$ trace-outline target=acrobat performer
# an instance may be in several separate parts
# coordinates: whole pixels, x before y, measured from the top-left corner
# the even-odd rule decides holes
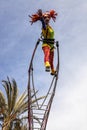
[[[35,23],[33,22],[41,21],[42,25],[42,33],[41,33],[43,40],[42,49],[44,53],[44,59],[45,69],[48,73],[49,72],[51,68],[51,75],[55,75],[56,74],[56,70],[54,68],[54,62],[53,64],[54,60],[54,40],[55,42],[54,36],[54,32],[53,28],[49,25],[49,23],[51,19],[52,18],[54,22],[55,22],[57,14],[54,10],[47,11],[44,13],[43,14],[41,9],[39,9],[36,14],[34,14],[28,17],[32,18],[31,19],[31,24]]]

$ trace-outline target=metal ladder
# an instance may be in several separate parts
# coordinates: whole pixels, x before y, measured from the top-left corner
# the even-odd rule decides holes
[[[57,85],[59,70],[59,46],[58,42],[56,42],[57,52],[57,62],[56,71],[56,75],[54,75],[50,84],[50,86],[48,90],[47,91],[47,92],[43,98],[39,98],[37,94],[38,91],[35,90],[34,81],[33,66],[33,61],[35,54],[36,51],[40,41],[42,41],[42,39],[38,39],[38,40],[35,46],[31,59],[28,72],[28,87],[27,85],[28,91],[28,116],[29,130],[46,130],[47,123],[48,119],[52,104],[56,89]]]

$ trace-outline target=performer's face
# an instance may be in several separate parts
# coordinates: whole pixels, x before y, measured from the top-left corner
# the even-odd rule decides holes
[[[46,24],[49,24],[50,18],[48,15],[45,15],[44,18]]]

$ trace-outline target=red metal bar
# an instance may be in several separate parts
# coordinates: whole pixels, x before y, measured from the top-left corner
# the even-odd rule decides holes
[[[31,78],[32,65],[35,53],[38,45],[40,41],[38,38],[37,44],[36,42],[35,48],[32,55],[29,67],[28,74],[28,88],[27,86],[28,90],[28,120],[29,126],[29,130],[33,130],[33,115],[31,107],[31,100],[32,102],[31,97],[31,88],[30,83],[31,85],[30,76]]]

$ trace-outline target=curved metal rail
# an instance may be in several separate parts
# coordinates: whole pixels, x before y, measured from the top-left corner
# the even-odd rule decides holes
[[[54,42],[56,43],[57,57],[56,75],[53,76],[51,83],[46,95],[45,96],[43,100],[39,103],[38,100],[37,91],[35,89],[34,78],[34,74],[33,63],[35,54],[40,41],[42,41],[42,39],[38,39],[38,40],[35,46],[31,59],[28,72],[28,118],[29,126],[29,130],[46,130],[46,127],[50,111],[53,100],[55,93],[58,79],[59,69],[59,46],[58,41]],[[32,100],[36,100],[37,101],[33,104],[32,105]]]

